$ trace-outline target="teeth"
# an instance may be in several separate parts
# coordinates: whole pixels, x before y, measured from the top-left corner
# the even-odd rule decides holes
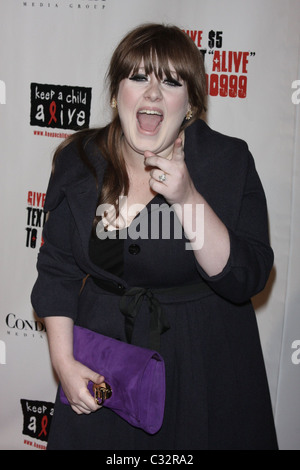
[[[156,115],[162,116],[162,113],[158,112],[160,111],[152,110],[143,110],[139,111],[139,114],[143,114]]]

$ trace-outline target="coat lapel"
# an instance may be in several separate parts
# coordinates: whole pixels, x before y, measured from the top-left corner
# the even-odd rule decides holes
[[[85,254],[88,255],[88,248],[91,231],[96,208],[98,194],[94,179],[92,176],[77,183],[67,190],[66,194],[68,202],[76,224],[78,232],[80,236]]]
[[[86,270],[90,275],[104,279],[116,280],[118,283],[127,284],[117,277],[95,265],[90,259],[89,252],[89,245],[93,222],[96,211],[99,192],[96,187],[95,181],[93,175],[89,175],[70,187],[66,191],[66,195],[77,229],[84,255],[85,266]]]

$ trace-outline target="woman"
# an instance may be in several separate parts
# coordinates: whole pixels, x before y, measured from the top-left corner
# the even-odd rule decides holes
[[[265,196],[249,150],[243,141],[224,136],[210,129],[200,118],[205,106],[205,74],[201,55],[191,39],[177,27],[149,24],[136,28],[123,39],[113,54],[108,74],[114,118],[104,129],[90,130],[76,134],[57,150],[44,208],[51,213],[44,229],[44,243],[38,258],[38,278],[32,293],[32,303],[38,315],[45,318],[52,363],[71,406],[62,405],[57,398],[48,449],[276,449],[276,438],[268,388],[256,321],[250,298],[264,288],[273,263],[273,254],[269,245]],[[126,319],[120,310],[118,288],[123,292],[132,287],[160,288],[169,289],[169,294],[156,294],[162,307],[166,327],[156,333],[160,340],[157,344],[166,366],[166,403],[162,429],[152,436],[134,427],[105,407],[99,409],[87,389],[88,380],[100,385],[106,378],[74,360],[72,346],[73,323],[126,342]],[[149,347],[149,308],[145,298],[135,319],[131,342],[142,347]],[[188,287],[196,284],[197,288],[190,292]],[[178,222],[183,236],[178,236]],[[175,216],[170,218],[170,206]],[[170,235],[165,236],[166,224]]]

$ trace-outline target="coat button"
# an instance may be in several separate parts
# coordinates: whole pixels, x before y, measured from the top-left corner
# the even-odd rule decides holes
[[[128,250],[131,255],[138,255],[136,254],[140,253],[140,249],[141,250],[139,245],[135,244],[131,244],[133,245],[130,245]]]

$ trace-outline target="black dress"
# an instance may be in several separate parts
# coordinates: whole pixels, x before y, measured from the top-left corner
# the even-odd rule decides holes
[[[120,296],[99,287],[92,278],[107,280],[126,287],[167,288],[198,283],[208,287],[182,296],[163,294],[157,295],[170,328],[161,335],[160,352],[166,364],[166,400],[164,420],[160,431],[152,436],[132,426],[105,407],[92,414],[79,416],[57,398],[49,438],[48,449],[161,450],[269,450],[278,449],[269,392],[256,319],[250,298],[264,288],[274,258],[268,240],[267,218],[265,198],[251,155],[244,142],[217,134],[200,121],[186,130],[185,156],[188,168],[196,186],[226,225],[230,234],[231,252],[229,262],[221,274],[210,279],[196,262],[193,252],[187,248],[185,239],[172,236],[165,240],[161,231],[157,238],[138,239],[134,236],[146,221],[149,234],[157,211],[165,221],[169,208],[162,196],[156,196],[141,213],[136,221],[135,232],[129,230],[126,240],[116,242],[115,249],[119,250],[118,261],[110,272],[97,265],[97,260],[90,251],[90,233],[97,200],[96,191],[92,192],[93,179],[80,161],[76,149],[69,147],[60,158],[56,176],[51,179],[46,201],[46,210],[52,211],[44,230],[44,245],[39,256],[38,266],[39,276],[32,293],[32,303],[39,316],[63,315],[72,317],[77,324],[126,342],[125,319],[119,308]],[[149,312],[147,300],[144,299],[135,321],[132,343],[148,348]],[[105,166],[97,151],[91,147],[90,155],[101,179]],[[85,274],[90,274],[79,297],[82,279]]]

